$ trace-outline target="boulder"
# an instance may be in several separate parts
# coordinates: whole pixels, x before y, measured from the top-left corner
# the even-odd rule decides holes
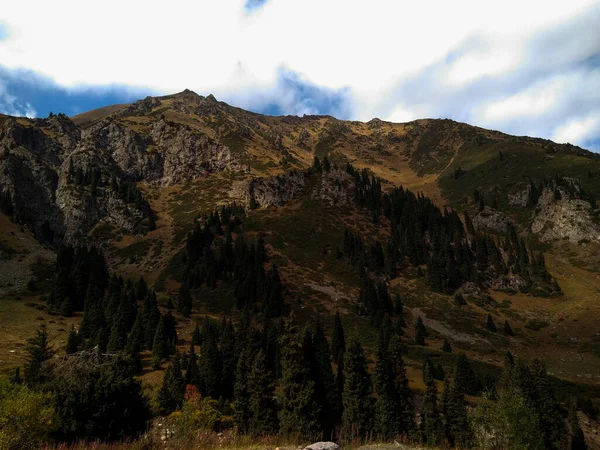
[[[304,448],[304,450],[339,450],[340,448],[336,443],[332,442],[318,442],[310,445]]]

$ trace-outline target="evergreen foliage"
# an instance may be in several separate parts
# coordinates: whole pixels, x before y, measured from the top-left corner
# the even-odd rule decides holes
[[[356,439],[365,440],[368,436],[372,428],[373,410],[372,387],[371,378],[367,366],[367,362],[364,350],[357,337],[353,336],[350,340],[345,354],[344,363],[344,373],[345,379],[342,397],[343,403],[343,417],[342,421],[344,438],[349,441]]]
[[[284,332],[280,339],[281,347],[281,358],[282,372],[279,420],[280,424],[280,433],[285,436],[312,438],[320,434],[320,428],[319,421],[320,411],[316,397],[314,382],[311,378],[310,369],[305,360],[302,337],[298,330],[293,313],[285,320]]]
[[[162,415],[167,415],[180,408],[183,402],[185,389],[185,381],[181,371],[179,358],[176,357],[166,370],[163,377],[163,382],[161,388],[158,390],[156,400],[159,409]]]

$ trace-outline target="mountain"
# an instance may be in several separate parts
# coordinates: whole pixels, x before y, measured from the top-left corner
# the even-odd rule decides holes
[[[0,255],[3,313],[18,317],[20,331],[6,341],[9,348],[22,343],[25,323],[34,328],[36,314],[51,320],[40,297],[52,287],[54,256],[62,245],[93,244],[102,250],[111,271],[130,278],[144,277],[157,292],[163,307],[189,275],[190,234],[198,224],[208,223],[222,207],[234,204],[245,208],[241,229],[232,234],[264,240],[268,258],[266,269],[277,264],[285,303],[304,322],[318,314],[330,329],[330,315],[341,311],[346,327],[356,327],[370,351],[374,350],[378,330],[371,319],[361,267],[373,268],[371,262],[351,256],[348,251],[389,262],[388,242],[402,247],[393,268],[375,270],[374,280],[387,283],[389,295],[400,294],[405,306],[408,339],[414,334],[413,324],[420,316],[431,333],[427,347],[413,346],[409,350],[411,386],[421,390],[418,373],[425,355],[447,364],[439,350],[445,338],[491,373],[503,362],[506,349],[524,358],[543,355],[551,372],[573,390],[597,392],[600,371],[599,292],[600,223],[595,198],[600,195],[600,156],[575,146],[529,137],[517,137],[449,120],[425,119],[400,124],[373,119],[368,122],[345,121],[329,116],[263,116],[188,91],[103,108],[70,117],[60,114],[41,119],[0,116],[0,201],[2,205]],[[236,293],[220,278],[210,286],[192,281],[193,318],[201,314],[230,315]],[[459,227],[470,258],[456,282],[446,280],[455,268],[446,266],[447,253],[439,254],[442,280],[434,280],[435,256],[440,248],[459,259],[453,227]],[[394,205],[407,205],[404,214],[420,210],[419,230],[403,231]],[[414,242],[399,242],[415,232],[426,251],[411,262],[403,260]],[[485,323],[489,313],[499,327],[509,321],[515,336],[489,332]],[[177,323],[183,341],[188,341],[194,324],[185,318]],[[58,321],[53,326],[60,337],[69,323],[79,323],[77,317]],[[21,350],[4,362],[5,368],[18,363]],[[28,290],[26,284],[34,277],[39,290]],[[527,260],[517,272],[514,258]],[[487,262],[476,261],[485,246]]]

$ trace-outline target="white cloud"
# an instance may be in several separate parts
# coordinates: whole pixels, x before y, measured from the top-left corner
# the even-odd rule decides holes
[[[564,115],[549,124],[538,121],[569,101],[561,91],[566,89],[579,99],[568,79],[556,79],[562,72],[600,52],[600,3],[596,0],[483,2],[474,0],[402,2],[391,0],[354,1],[340,0],[269,0],[261,8],[248,12],[244,0],[105,1],[97,5],[74,0],[32,0],[28,2],[7,2],[2,9],[2,19],[12,31],[0,44],[0,60],[7,68],[24,68],[40,73],[67,87],[116,84],[168,93],[188,88],[248,107],[254,102],[275,100],[290,113],[315,112],[314,108],[280,86],[281,70],[291,71],[307,82],[329,90],[346,89],[352,118],[366,120],[376,116],[393,121],[421,115],[432,117],[443,115],[516,132],[549,136],[576,116]],[[593,84],[588,78],[577,89],[590,89]]]
[[[36,117],[37,113],[30,103],[19,101],[15,96],[8,93],[2,80],[0,80],[0,113],[15,116]]]
[[[600,109],[593,113],[593,115],[583,118],[572,119],[557,128],[554,132],[552,139],[558,142],[565,143],[567,142],[579,144],[583,144],[588,140],[590,136],[600,136]]]

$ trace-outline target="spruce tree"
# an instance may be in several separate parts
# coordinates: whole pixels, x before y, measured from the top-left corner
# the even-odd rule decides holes
[[[333,362],[339,365],[343,361],[346,346],[344,329],[342,324],[341,319],[339,312],[336,312],[334,327],[331,343],[331,350]]]
[[[539,415],[540,423],[540,428],[544,435],[544,442],[547,449],[562,449],[566,444],[565,436],[566,434],[565,425],[560,410],[560,406],[554,395],[552,384],[545,365],[543,361],[537,358],[532,361],[531,368],[531,372],[534,388],[533,404]]]
[[[468,417],[464,396],[454,379],[451,385],[447,402],[445,418],[446,427],[446,435],[448,442],[451,446],[457,446],[460,448],[470,448],[470,444],[472,440],[472,433]]]
[[[189,287],[187,283],[183,283],[179,290],[177,307],[177,311],[185,317],[190,317],[192,309],[192,298],[191,293]]]
[[[276,406],[274,402],[274,388],[271,374],[268,369],[264,352],[263,353],[262,348],[254,358],[250,372],[248,375],[247,385],[249,397],[249,422],[248,426],[250,434],[257,436],[263,436],[276,435],[278,428]]]
[[[350,341],[344,359],[344,369],[345,381],[342,397],[344,410],[343,415],[343,434],[349,442],[357,438],[362,440],[366,439],[372,427],[372,422],[373,414],[371,393],[372,389],[371,379],[368,371],[366,358],[364,350],[357,337],[353,336]]]
[[[279,415],[280,423],[280,433],[284,436],[302,438],[314,438],[320,433],[320,427],[318,422],[320,412],[315,397],[315,387],[310,375],[310,371],[306,364],[302,342],[302,337],[298,331],[293,313],[285,320],[284,331],[280,341],[281,347],[281,358],[282,370],[280,411]]]
[[[80,336],[76,330],[74,325],[72,325],[69,331],[67,339],[66,350],[66,355],[72,354],[77,352],[80,344]]]
[[[179,359],[177,356],[164,373],[162,386],[157,393],[157,405],[162,415],[167,415],[181,407],[183,400],[185,388],[184,378],[182,374]]]
[[[149,350],[152,349],[158,325],[161,319],[161,314],[157,304],[156,295],[153,290],[149,290],[145,298],[143,310],[144,325],[145,343],[145,348]]]
[[[497,329],[494,322],[492,317],[491,314],[488,314],[487,319],[486,327],[488,331],[496,333]]]
[[[420,316],[419,316],[416,323],[415,330],[415,343],[418,345],[425,345],[425,338],[427,334],[427,330]]]
[[[577,415],[576,404],[572,398],[570,402],[569,415],[569,425],[570,429],[569,444],[569,450],[587,450],[587,446],[583,432],[580,426],[579,421]]]
[[[250,396],[248,388],[248,360],[247,353],[245,352],[240,355],[236,368],[234,387],[234,408],[233,418],[239,434],[245,434],[249,432],[250,412]]]
[[[34,385],[44,380],[44,375],[42,367],[42,364],[53,356],[55,352],[52,348],[49,341],[49,337],[46,324],[42,324],[36,331],[35,335],[32,337],[27,339],[27,345],[25,346],[25,350],[28,356],[25,366],[25,382],[30,385]]]
[[[215,337],[210,336],[206,339],[204,339],[201,349],[200,368],[200,372],[203,382],[204,388],[203,395],[212,397],[214,399],[218,399],[221,393],[221,378],[222,374],[221,365],[221,355]]]
[[[409,382],[406,373],[406,368],[402,354],[402,344],[399,336],[393,336],[389,343],[388,352],[389,358],[391,362],[394,376],[394,387],[398,402],[397,407],[398,416],[397,418],[399,434],[412,435],[415,430],[413,396],[409,386]]]
[[[442,347],[442,351],[446,353],[452,353],[452,348],[450,344],[447,339],[444,339],[444,341]]]
[[[420,430],[423,441],[429,445],[434,446],[441,443],[443,430],[440,414],[438,407],[437,394],[437,388],[432,374],[428,370],[424,375],[426,390],[425,392],[421,414],[421,428]],[[425,367],[430,368],[430,366]]]
[[[509,336],[513,336],[514,334],[512,329],[508,321],[506,319],[503,327],[503,331],[505,335]]]
[[[318,403],[320,411],[319,423],[323,429],[323,439],[331,439],[336,425],[341,421],[341,397],[338,392],[331,364],[330,348],[320,321],[317,319],[315,326],[305,328],[303,343],[305,358],[310,369],[311,379],[313,380],[315,388],[315,398]]]
[[[127,343],[125,349],[126,354],[130,357],[133,362],[135,370],[141,370],[142,366],[140,357],[140,353],[144,347],[144,321],[142,312],[138,311],[134,324],[127,337]]]
[[[169,353],[169,342],[166,329],[165,327],[164,316],[161,315],[156,330],[153,344],[152,349],[153,363],[155,366],[160,364],[163,360],[168,359]]]

